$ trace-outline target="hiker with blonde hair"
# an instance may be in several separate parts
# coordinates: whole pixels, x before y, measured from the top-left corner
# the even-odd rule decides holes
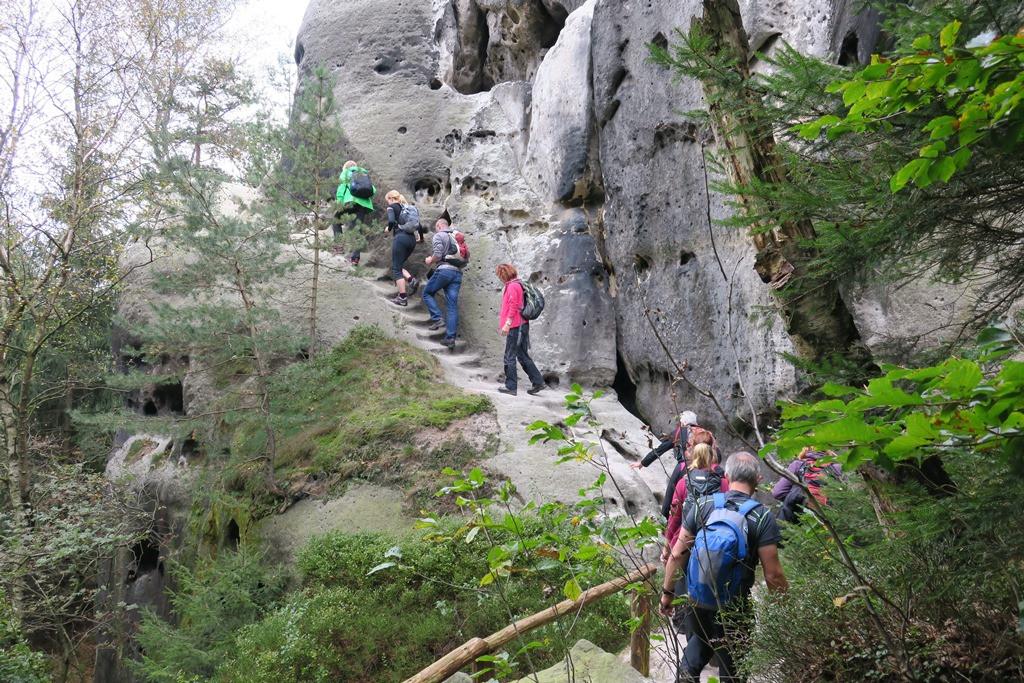
[[[418,279],[412,276],[404,266],[415,249],[416,244],[423,241],[425,231],[421,224],[419,210],[397,190],[392,190],[385,195],[387,206],[387,227],[384,234],[390,232],[394,234],[392,245],[392,273],[398,292],[391,302],[403,307],[408,305],[408,293],[415,293],[419,285]]]
[[[715,493],[728,491],[728,480],[719,464],[717,453],[705,436],[702,441],[693,446],[685,475],[680,477],[673,493],[668,521],[664,534],[667,541],[663,561],[667,556],[667,550],[675,542],[682,524],[682,520],[689,507],[698,499]]]
[[[346,227],[351,230],[358,224],[369,225],[369,218],[374,211],[373,199],[376,193],[376,189],[373,185],[367,170],[353,160],[345,161],[339,179],[339,184],[336,194],[336,200],[341,206],[335,214],[335,221],[332,225],[333,234],[336,238],[343,233],[342,216],[350,215]],[[350,256],[351,265],[358,265],[360,258],[360,250],[354,249]]]

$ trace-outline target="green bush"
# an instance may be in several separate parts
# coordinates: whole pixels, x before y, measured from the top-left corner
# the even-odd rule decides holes
[[[7,683],[47,683],[50,679],[45,655],[32,650],[26,642],[19,626],[12,613],[11,607],[5,596],[0,592],[0,681]]]
[[[284,680],[368,682],[401,681],[470,638],[487,635],[560,599],[563,584],[570,578],[563,567],[522,575],[508,582],[501,593],[494,584],[481,589],[479,580],[489,570],[482,544],[466,544],[461,537],[441,543],[427,540],[396,540],[385,535],[332,533],[314,540],[300,553],[299,566],[305,577],[305,590],[260,623],[245,628],[239,635],[233,656],[219,667],[214,680],[224,683],[279,683]],[[574,623],[559,623],[531,633],[527,640],[544,643],[528,655],[533,668],[545,667],[564,656],[565,647],[584,637],[611,651],[622,646],[627,635],[628,607],[624,596],[614,596],[586,609]],[[388,552],[401,558],[398,566],[369,574],[369,570],[382,562]],[[508,649],[515,653],[525,642],[511,644]]]
[[[782,556],[791,587],[787,597],[759,604],[758,624],[743,666],[765,680],[894,680],[901,677],[897,656],[906,660],[918,680],[1018,680],[1024,671],[1024,638],[1018,628],[1020,597],[1024,588],[1024,530],[1018,522],[1024,483],[999,466],[986,470],[950,456],[945,463],[959,486],[959,494],[938,500],[922,491],[900,487],[885,492],[902,512],[893,515],[889,534],[883,533],[862,487],[843,492],[837,485],[829,488],[833,517],[864,577],[893,603],[895,608],[873,601],[897,649],[892,653],[868,611],[864,592],[838,562],[835,544],[812,522],[787,529]]]
[[[258,557],[241,550],[237,552],[225,552],[217,558],[200,564],[194,571],[180,565],[172,565],[172,577],[179,587],[171,595],[171,601],[178,623],[176,627],[152,613],[145,614],[137,640],[145,653],[137,668],[141,679],[154,683],[177,683],[182,680],[208,680],[216,668],[232,651],[235,634],[238,629],[263,617],[283,594],[284,582],[265,567]]]

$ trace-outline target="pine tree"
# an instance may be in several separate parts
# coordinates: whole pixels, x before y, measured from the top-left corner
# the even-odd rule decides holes
[[[343,134],[336,122],[337,111],[334,95],[334,79],[325,67],[317,66],[303,84],[302,89],[293,105],[291,121],[287,129],[277,129],[274,136],[279,146],[279,154],[268,159],[276,167],[269,169],[268,177],[261,187],[267,199],[263,211],[278,213],[278,219],[304,227],[304,247],[311,249],[308,258],[311,265],[307,326],[311,355],[315,354],[319,345],[317,325],[323,242],[322,231],[328,228],[336,211],[335,193],[337,172],[340,166],[337,155],[343,141]],[[306,248],[299,249],[300,258],[306,259]]]
[[[265,489],[276,496],[281,493],[275,477],[276,434],[271,407],[269,380],[276,360],[296,357],[304,341],[283,321],[273,302],[275,283],[294,269],[297,263],[284,251],[290,234],[289,224],[278,221],[238,195],[253,189],[227,185],[228,176],[220,170],[201,167],[179,158],[162,169],[174,191],[159,199],[163,210],[175,219],[161,234],[167,249],[177,255],[178,266],[156,280],[157,294],[180,297],[173,303],[161,302],[154,305],[155,321],[142,330],[149,354],[179,354],[186,350],[212,372],[225,367],[234,368],[236,380],[220,401],[225,416],[256,412],[265,438],[259,460]]]

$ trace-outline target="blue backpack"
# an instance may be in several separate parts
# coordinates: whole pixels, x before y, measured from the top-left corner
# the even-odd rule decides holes
[[[691,599],[697,606],[707,609],[717,609],[734,599],[741,589],[745,572],[742,562],[748,558],[748,526],[746,515],[760,504],[755,500],[746,501],[736,510],[727,509],[725,493],[717,493],[712,496],[714,508],[702,528],[698,530],[690,555],[687,573],[688,592]]]

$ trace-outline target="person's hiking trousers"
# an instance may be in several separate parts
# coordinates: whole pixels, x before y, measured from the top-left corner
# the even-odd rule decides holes
[[[506,344],[504,356],[505,380],[506,388],[513,392],[517,390],[518,383],[517,370],[517,361],[522,366],[534,386],[544,385],[544,379],[534,362],[529,355],[529,322],[524,322],[521,326],[510,329],[506,339]]]
[[[393,277],[396,282],[404,278],[403,269],[406,262],[416,248],[416,239],[414,235],[403,231],[400,229],[396,229],[396,233],[392,245],[392,271]]]
[[[458,323],[458,298],[462,281],[462,273],[459,269],[446,267],[436,270],[426,285],[422,293],[422,298],[430,313],[431,319],[435,321],[446,320],[446,339],[455,339]],[[438,292],[444,290],[446,302],[446,316],[443,317],[435,297]]]

